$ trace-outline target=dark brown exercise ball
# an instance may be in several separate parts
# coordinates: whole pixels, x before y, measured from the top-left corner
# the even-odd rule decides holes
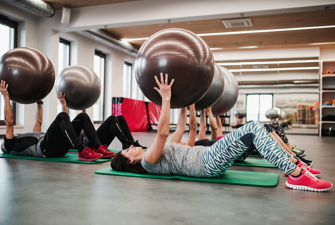
[[[34,103],[42,99],[48,95],[52,89],[55,81],[55,73],[54,68],[50,60],[42,53],[32,48],[20,47],[9,51],[0,58],[0,80],[4,80],[8,85],[8,90],[10,99],[16,102],[26,104]]]
[[[175,28],[171,28],[160,31],[152,35],[141,47],[137,55],[135,63],[135,73],[137,82],[144,95],[150,100],[156,104],[161,106],[161,98],[158,92],[153,88],[157,86],[154,77],[156,74],[159,78],[160,72],[169,74],[169,83],[172,79],[176,79],[172,87],[171,108],[178,108],[187,106],[196,102],[205,94],[212,82],[214,71],[214,58],[208,46],[203,40],[193,33],[187,30]]]
[[[75,66],[70,66],[64,69],[56,79],[55,89],[57,95],[61,92],[65,94],[65,98],[67,102],[67,106],[72,109],[78,110],[82,110],[91,107],[99,98],[101,90],[101,85],[100,80],[93,70],[87,67],[79,65],[73,65]]]
[[[222,93],[224,89],[224,78],[222,73],[221,72],[220,67],[216,64],[215,63],[215,67],[214,76],[212,82],[208,90],[204,96],[197,102],[195,104],[195,108],[196,110],[200,110],[205,109],[213,105],[218,100]]]
[[[219,99],[212,107],[212,111],[214,115],[221,115],[229,111],[235,104],[237,100],[238,96],[239,89],[238,87],[238,83],[236,79],[233,74],[226,69],[227,68],[220,67],[224,77],[224,89]]]

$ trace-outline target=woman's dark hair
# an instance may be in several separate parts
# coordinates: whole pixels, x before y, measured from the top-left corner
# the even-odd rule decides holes
[[[142,167],[141,162],[142,161],[135,162],[137,163],[131,164],[129,163],[129,159],[127,158],[119,152],[113,158],[111,162],[111,166],[113,170],[121,172],[129,172],[139,174],[144,174],[148,172]]]

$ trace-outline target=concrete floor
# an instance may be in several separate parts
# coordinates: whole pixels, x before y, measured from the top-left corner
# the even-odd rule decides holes
[[[151,179],[97,175],[93,172],[98,169],[109,167],[109,163],[97,164],[78,164],[9,159],[0,158],[0,225],[53,225],[120,224],[143,224],[147,225],[182,224],[244,224],[279,224],[314,224],[334,225],[335,217],[335,187],[326,193],[319,193],[286,189],[284,185],[286,179],[280,170],[271,168],[232,167],[231,169],[279,173],[280,177],[278,186],[273,188],[255,187],[248,186]],[[290,135],[289,139],[299,147],[308,151],[306,158],[314,160],[313,167],[322,170],[322,178],[335,182],[334,164],[335,160],[334,137],[321,137],[310,135]],[[141,144],[149,146],[156,133],[134,133],[135,138],[140,140]],[[121,147],[116,139],[109,147]]]

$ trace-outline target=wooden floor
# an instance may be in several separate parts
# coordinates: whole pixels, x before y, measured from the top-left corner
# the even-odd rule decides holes
[[[286,189],[284,185],[286,178],[280,170],[272,168],[240,167],[235,166],[230,169],[278,173],[280,177],[278,187],[269,188],[235,185],[191,182],[171,180],[162,180],[98,175],[94,174],[95,170],[109,167],[109,163],[97,164],[78,164],[8,159],[0,158],[0,225],[43,225],[94,224],[98,225],[105,224],[111,225],[128,224],[160,225],[171,224],[225,224],[234,225],[238,224],[249,225],[278,224],[310,225],[321,224],[330,225],[335,223],[335,187],[326,193],[319,193]],[[320,137],[312,135],[288,135],[289,139],[299,147],[307,152],[306,158],[314,160],[313,167],[322,170],[322,179],[327,179],[335,183],[335,137]],[[135,138],[140,140],[141,144],[149,146],[154,138],[156,133],[134,133]],[[121,147],[116,139],[109,147]]]

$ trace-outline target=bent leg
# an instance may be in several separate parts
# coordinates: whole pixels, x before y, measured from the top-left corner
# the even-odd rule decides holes
[[[71,147],[72,148],[77,149],[81,152],[85,147],[81,142],[78,137],[70,121],[69,117],[67,113],[61,112],[63,113],[59,113],[48,129],[43,140],[42,140],[40,145],[44,155],[47,157],[61,157],[65,155]]]
[[[76,136],[78,137],[82,129],[89,140],[91,147],[97,149],[101,144],[93,124],[92,123],[88,115],[84,113],[80,113],[75,117],[71,123],[75,132]]]
[[[234,131],[218,141],[212,146],[204,151],[203,157],[205,169],[209,177],[210,176],[221,176],[231,165],[239,157],[253,144],[254,144],[256,148],[265,159],[278,167],[287,174],[290,174],[298,166],[289,160],[290,155],[282,149],[278,143],[277,143],[260,123],[255,122],[251,122]]]
[[[102,144],[109,146],[116,136],[119,139],[123,146],[126,146],[130,144],[130,140],[127,139],[120,123],[119,122],[118,118],[112,115],[113,116],[108,117],[100,126],[97,130],[97,133],[98,137]],[[126,121],[122,121],[125,122],[126,124]],[[123,117],[122,118],[125,120]]]

